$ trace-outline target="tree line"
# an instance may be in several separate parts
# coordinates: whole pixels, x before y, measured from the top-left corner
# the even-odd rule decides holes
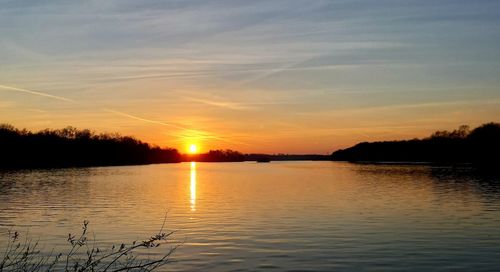
[[[500,123],[486,123],[472,130],[467,126],[461,126],[457,129],[452,131],[438,131],[426,138],[399,141],[363,142],[349,148],[336,151],[329,156],[322,155],[258,154],[245,154],[232,150],[211,150],[207,153],[194,155],[181,154],[174,148],[163,148],[145,143],[133,137],[107,133],[98,134],[86,129],[81,130],[73,127],[68,127],[61,129],[46,129],[36,132],[32,132],[25,129],[21,130],[7,124],[0,124],[0,169],[23,168],[50,168],[125,165],[134,165],[158,163],[173,163],[185,161],[218,162],[265,161],[302,160],[323,160],[381,162],[420,162],[471,163],[490,166],[500,164]]]
[[[68,167],[97,166],[126,165],[158,163],[181,162],[181,157],[176,149],[168,148],[162,148],[145,143],[132,137],[106,133],[97,134],[87,129],[80,130],[73,127],[68,127],[61,129],[47,129],[36,132],[32,132],[25,129],[21,130],[7,124],[1,124],[0,129],[0,168],[35,168]]]
[[[500,123],[495,123],[491,122],[482,125],[472,130],[467,126],[461,126],[457,129],[452,131],[438,131],[426,138],[422,139],[417,139],[397,141],[366,142],[360,143],[352,147],[333,152],[331,156],[332,160],[350,161],[416,162],[471,163],[488,166],[498,165],[500,161]]]

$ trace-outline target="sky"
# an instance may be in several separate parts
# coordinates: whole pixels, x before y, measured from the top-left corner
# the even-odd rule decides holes
[[[117,132],[165,147],[173,147],[183,151],[191,144],[197,144],[201,152],[211,149],[231,149],[246,152],[327,154],[360,142],[425,137],[436,130],[453,129],[463,124],[474,126],[500,119],[500,1],[486,0],[365,0],[234,0],[220,1],[200,0],[144,1],[122,0],[68,1],[0,1],[0,122],[32,130],[72,126],[100,132]]]

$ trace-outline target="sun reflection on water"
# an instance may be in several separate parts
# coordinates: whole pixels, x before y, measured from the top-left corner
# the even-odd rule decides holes
[[[196,162],[191,162],[190,169],[190,205],[191,211],[196,211]]]

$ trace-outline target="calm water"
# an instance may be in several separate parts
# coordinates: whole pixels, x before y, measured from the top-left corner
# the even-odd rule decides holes
[[[178,262],[166,266],[165,271],[256,271],[260,270],[295,271],[500,271],[500,179],[479,176],[464,168],[432,167],[428,166],[366,165],[326,162],[274,162],[265,164],[249,163],[191,163],[99,168],[0,172],[0,244],[3,251],[7,230],[14,229],[40,239],[45,251],[65,245],[68,232],[77,233],[84,218],[89,220],[91,229],[101,244],[146,238],[160,229],[165,213],[168,209],[167,229],[176,231],[175,240],[184,243],[172,258]]]

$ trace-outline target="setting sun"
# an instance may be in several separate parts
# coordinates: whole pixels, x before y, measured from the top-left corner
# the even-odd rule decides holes
[[[196,154],[198,152],[198,148],[196,144],[190,144],[189,147],[189,153],[194,154]]]

